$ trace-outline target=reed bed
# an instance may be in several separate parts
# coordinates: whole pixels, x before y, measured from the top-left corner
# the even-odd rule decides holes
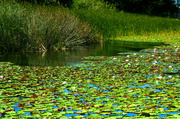
[[[41,6],[26,4],[23,5],[15,3],[13,4],[9,2],[5,2],[5,3],[0,5],[0,9],[2,9],[2,12],[0,14],[0,40],[1,44],[0,47],[1,51],[6,52],[6,51],[10,52],[19,51],[42,51],[53,48],[55,49],[71,47],[82,44],[91,40],[94,36],[92,31],[88,23],[84,23],[79,20],[78,18],[71,14],[67,12],[66,11],[64,7],[64,9],[60,7],[60,8],[49,6]]]

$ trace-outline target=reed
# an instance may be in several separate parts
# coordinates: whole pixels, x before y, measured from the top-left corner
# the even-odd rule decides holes
[[[80,22],[80,20],[76,17],[68,12],[66,12],[65,8],[48,6],[42,6],[26,4],[16,4],[18,3],[13,4],[9,2],[5,2],[5,3],[0,5],[0,9],[2,9],[2,12],[0,14],[0,40],[1,44],[0,47],[1,51],[5,52],[8,51],[14,52],[15,51],[41,51],[53,48],[57,49],[60,48],[73,47],[73,46],[82,44],[89,41],[93,39],[94,36],[92,31],[88,23]]]

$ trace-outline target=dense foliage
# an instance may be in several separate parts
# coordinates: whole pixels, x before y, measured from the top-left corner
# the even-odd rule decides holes
[[[22,2],[26,1],[37,4],[53,4],[55,5],[60,4],[64,6],[66,6],[70,8],[91,9],[95,9],[95,10],[99,8],[115,5],[117,9],[121,11],[122,10],[126,12],[136,13],[152,15],[161,16],[166,16],[172,17],[174,13],[178,13],[178,9],[174,3],[174,1],[172,0],[15,0],[21,2]]]
[[[173,0],[104,0],[107,1],[110,3],[116,4],[116,5],[119,10],[123,10],[127,12],[138,13],[146,14],[150,15],[167,16],[173,15],[173,13],[176,13],[178,9],[175,5]]]
[[[115,5],[111,4],[108,4],[108,2],[104,2],[103,0],[16,0],[14,1],[24,3],[28,2],[32,4],[51,5],[58,6],[56,5],[61,5],[65,7],[67,7],[73,9],[82,9],[95,10],[110,9],[108,8],[112,9],[113,7],[113,5],[116,10]]]

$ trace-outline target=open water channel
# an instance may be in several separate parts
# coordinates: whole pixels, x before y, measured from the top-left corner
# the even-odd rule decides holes
[[[154,47],[152,46],[164,45],[164,43],[154,42],[140,42],[120,41],[107,41],[102,44],[95,44],[87,46],[79,46],[72,49],[63,50],[59,51],[52,51],[40,52],[12,53],[7,53],[4,55],[0,56],[0,62],[10,62],[16,65],[27,66],[67,66],[76,64],[81,62],[81,58],[87,56],[116,56],[120,53],[127,53],[138,52],[143,49],[152,48]]]

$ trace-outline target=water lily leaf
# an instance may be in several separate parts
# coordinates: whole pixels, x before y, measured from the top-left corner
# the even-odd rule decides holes
[[[49,116],[53,114],[49,112],[45,112],[45,113],[40,114],[44,116]]]

